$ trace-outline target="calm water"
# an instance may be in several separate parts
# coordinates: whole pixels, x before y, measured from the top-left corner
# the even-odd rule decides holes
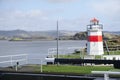
[[[48,49],[51,48],[56,48],[56,41],[0,41],[0,56],[7,55],[23,54],[29,54],[29,59],[37,58],[40,59],[45,58],[48,54]],[[72,47],[84,47],[86,42],[87,41],[81,41],[77,40],[79,41],[59,41],[59,48],[66,49],[69,47],[69,48]],[[36,59],[36,61],[34,60],[34,64],[36,62],[38,61]],[[33,61],[33,60],[30,60],[32,61],[28,61],[31,62]],[[64,52],[64,53],[68,53],[66,52],[68,51]],[[0,60],[1,62],[1,58]]]
[[[16,42],[12,41],[0,41],[0,56],[9,55],[24,54],[29,54],[28,59],[28,63],[36,64],[40,64],[40,59],[44,59],[48,54],[48,49],[51,48],[56,48],[56,41],[26,41],[24,42],[20,41]],[[59,41],[59,48],[66,49],[69,47],[69,48],[74,47],[85,47],[86,41]],[[0,64],[0,66],[8,66],[12,64],[9,63],[1,64],[0,62]],[[6,59],[2,59],[1,57],[0,61],[1,62],[1,61],[6,60],[8,60],[8,58]],[[21,65],[23,63],[24,65],[24,62],[20,62]],[[33,60],[33,58],[38,58],[35,60]],[[64,52],[67,54],[68,52],[69,51]],[[101,79],[95,79],[98,80],[103,80]],[[14,62],[13,65],[15,64]],[[115,80],[117,79],[112,79]],[[18,57],[17,58],[18,60]]]

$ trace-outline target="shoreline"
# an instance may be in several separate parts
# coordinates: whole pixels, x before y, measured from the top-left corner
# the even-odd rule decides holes
[[[26,80],[24,79],[31,80],[39,80],[41,78],[42,78],[41,80],[44,80],[45,77],[46,78],[47,78],[49,79],[46,79],[45,80],[49,80],[52,78],[51,80],[92,80],[99,78],[103,78],[103,75],[93,74],[92,73],[88,74],[87,73],[85,74],[73,73],[67,72],[69,73],[63,72],[48,72],[50,71],[46,72],[47,71],[40,72],[40,65],[35,64],[37,65],[33,66],[26,66],[28,67],[24,66],[19,66],[19,67],[18,71],[15,71],[15,68],[7,67],[6,69],[2,70],[0,70],[0,79],[5,80]],[[110,75],[110,79],[120,79],[120,78],[119,74],[118,76],[114,75]],[[39,68],[39,71],[37,70],[36,69],[37,68]],[[7,70],[8,68],[12,70]],[[34,69],[36,70],[31,71],[33,70],[30,69]],[[53,65],[53,69],[55,69],[54,67]],[[5,78],[9,77],[8,78],[8,79]],[[50,66],[49,64],[48,67]],[[79,65],[78,67],[80,67]],[[38,79],[36,79],[37,77]],[[23,68],[25,69],[22,69]],[[25,70],[27,71],[24,71]]]

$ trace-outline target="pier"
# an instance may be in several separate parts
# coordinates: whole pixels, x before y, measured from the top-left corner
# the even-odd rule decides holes
[[[75,64],[84,65],[85,63],[96,64],[105,64],[103,65],[109,64],[113,64],[114,68],[119,68],[120,70],[120,64],[119,66],[120,60],[104,60],[90,59],[69,59],[57,58],[59,59],[55,58],[55,63],[64,64]]]
[[[85,76],[81,75],[82,76],[78,75],[79,76],[75,75],[66,75],[68,74],[64,75],[60,74],[48,73],[38,73],[24,72],[25,73],[21,72],[1,72],[0,77],[1,75],[0,79],[5,80],[92,80],[96,78],[96,77]]]

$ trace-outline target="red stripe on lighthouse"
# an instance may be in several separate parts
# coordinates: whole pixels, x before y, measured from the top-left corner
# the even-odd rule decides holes
[[[91,42],[102,42],[102,36],[88,36],[88,41]]]

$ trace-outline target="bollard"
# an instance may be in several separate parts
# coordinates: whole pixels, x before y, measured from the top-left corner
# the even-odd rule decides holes
[[[105,72],[104,76],[104,80],[109,80],[109,74],[106,74]]]
[[[43,72],[42,67],[42,59],[41,62],[40,68],[41,74]]]
[[[17,72],[18,70],[18,68],[19,62],[16,62],[15,69]]]

